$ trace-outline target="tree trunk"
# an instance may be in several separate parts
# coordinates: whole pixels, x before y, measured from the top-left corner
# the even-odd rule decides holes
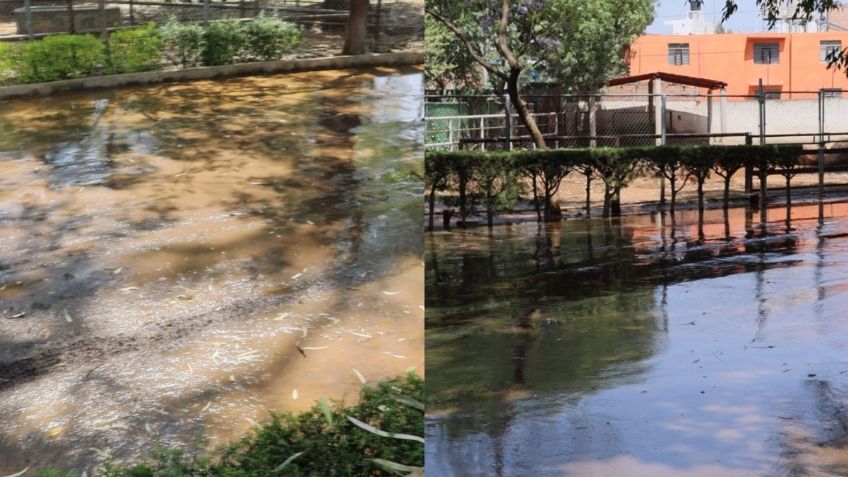
[[[542,214],[540,205],[540,201],[538,196],[537,183],[537,176],[534,172],[532,180],[533,197],[534,197],[533,201],[535,210],[537,215],[537,222],[542,223]]]
[[[465,224],[468,212],[467,209],[467,186],[468,180],[464,174],[459,174],[459,180],[458,187],[459,199],[458,197],[461,224],[460,225],[461,228],[465,228]]]
[[[367,20],[369,0],[351,0],[350,5],[350,13],[346,31],[346,38],[342,53],[344,55],[358,55],[364,53],[367,41]]]
[[[610,216],[610,202],[611,196],[610,198],[611,193],[609,184],[605,182],[604,187],[604,193],[603,210],[602,215],[605,219]]]
[[[585,204],[586,214],[586,218],[591,218],[591,182],[592,178],[591,175],[591,171],[587,171],[589,172],[585,174],[586,176],[586,200]]]
[[[791,176],[787,175],[785,176],[786,182],[786,207],[789,208],[791,207],[791,201],[792,203],[791,194],[791,190],[790,186]]]
[[[670,201],[670,212],[673,218],[675,212],[677,191],[676,184],[676,177],[673,173],[669,178],[671,196]]]
[[[729,208],[729,195],[731,179],[732,176],[728,173],[728,174],[724,179],[723,207],[726,212]]]
[[[544,199],[545,197],[544,212],[544,218],[545,222],[557,222],[561,220],[562,214],[558,201],[554,198],[555,192],[558,188],[558,183],[556,187],[548,181],[550,180],[542,177],[543,185],[545,189]]]
[[[613,217],[621,217],[621,205],[620,192],[621,188],[620,185],[616,185],[613,189],[611,198],[610,203],[610,215]]]
[[[520,94],[518,87],[518,83],[521,72],[521,68],[511,68],[509,78],[507,82],[507,91],[511,101],[522,123],[527,129],[532,138],[535,145],[538,149],[543,149],[547,148],[545,140],[535,120],[532,116],[526,103]]]
[[[436,183],[431,188],[429,199],[429,211],[428,226],[428,230],[432,232],[434,229],[434,213],[435,203]]]
[[[699,216],[702,217],[704,213],[705,206],[704,201],[704,195],[703,186],[705,178],[698,178],[697,192],[698,196],[698,204]]]

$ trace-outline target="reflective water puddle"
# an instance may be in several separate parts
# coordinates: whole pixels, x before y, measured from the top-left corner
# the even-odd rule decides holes
[[[761,228],[748,210],[731,210],[726,225],[721,211],[708,211],[700,237],[696,212],[679,215],[675,223],[658,214],[627,217],[618,221],[578,220],[547,226],[528,224],[434,234],[426,240],[428,422],[427,427],[427,469],[435,475],[490,476],[799,476],[848,475],[848,286],[848,204],[826,204],[826,224],[818,228],[816,206],[794,207],[787,223],[784,209],[769,210],[775,221]]]
[[[0,112],[0,416],[0,474],[51,464],[83,471],[112,456],[122,458],[150,449],[156,440],[166,445],[188,443],[199,432],[218,442],[236,437],[272,410],[295,411],[309,407],[319,398],[355,400],[363,380],[372,381],[416,367],[423,373],[423,265],[421,261],[420,212],[423,125],[420,119],[422,80],[420,70],[332,71],[133,88],[3,103]]]

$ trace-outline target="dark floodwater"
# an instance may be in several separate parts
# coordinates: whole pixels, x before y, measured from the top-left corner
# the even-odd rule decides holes
[[[427,370],[428,390],[427,459],[428,476],[789,476],[848,475],[848,242],[848,205],[828,204],[824,226],[818,227],[816,206],[795,207],[787,224],[784,209],[769,210],[776,221],[761,228],[744,209],[731,210],[726,227],[721,211],[709,211],[700,237],[695,214],[679,215],[674,226],[658,214],[627,217],[617,221],[572,221],[540,227],[536,223],[433,234],[426,241]]]

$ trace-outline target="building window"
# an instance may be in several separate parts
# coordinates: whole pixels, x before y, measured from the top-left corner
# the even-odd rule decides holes
[[[820,62],[828,62],[830,58],[838,54],[842,49],[841,45],[841,41],[837,40],[832,41],[820,41]]]
[[[779,89],[768,89],[764,88],[764,99],[769,100],[779,100],[781,97],[781,90]]]
[[[689,65],[689,43],[670,43],[668,46],[668,63],[671,65]]]
[[[838,98],[842,97],[843,90],[839,89],[822,89],[822,93],[823,97],[828,98]]]
[[[779,47],[778,43],[754,43],[754,64],[779,64]]]

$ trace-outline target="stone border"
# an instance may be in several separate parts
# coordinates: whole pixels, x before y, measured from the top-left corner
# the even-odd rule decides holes
[[[0,87],[0,100],[23,97],[44,96],[65,91],[110,88],[133,85],[168,82],[189,81],[207,79],[294,72],[372,67],[411,66],[424,64],[424,53],[420,51],[357,55],[247,63],[230,65],[191,68],[168,71],[158,71],[91,77],[78,79]]]

